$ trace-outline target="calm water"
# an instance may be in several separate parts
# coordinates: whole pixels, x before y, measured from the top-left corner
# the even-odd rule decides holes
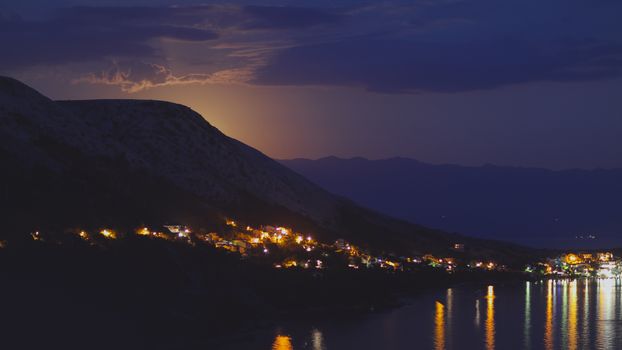
[[[371,349],[500,349],[622,349],[622,284],[619,279],[529,282],[508,286],[490,286],[486,288],[462,287],[452,288],[422,296],[405,306],[388,312],[373,314],[356,319],[342,320],[327,319],[308,324],[291,324],[277,329],[270,333],[259,334],[251,340],[233,345],[229,349],[292,350],[308,349],[315,350]]]

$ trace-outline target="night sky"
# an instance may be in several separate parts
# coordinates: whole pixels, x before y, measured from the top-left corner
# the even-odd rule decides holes
[[[33,1],[3,1],[0,5],[0,74],[16,77],[55,99],[116,98],[162,99],[189,105],[224,132],[276,158],[337,156],[379,158],[402,156],[437,163],[516,165],[552,168],[622,168],[622,2],[616,0],[452,0],[390,1],[264,1],[212,2],[151,0]]]

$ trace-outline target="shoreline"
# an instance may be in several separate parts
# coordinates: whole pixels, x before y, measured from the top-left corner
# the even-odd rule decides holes
[[[270,320],[265,320],[264,324],[247,329],[235,330],[212,339],[207,343],[214,346],[225,345],[230,343],[253,339],[258,335],[273,332],[280,326],[286,323],[312,323],[316,320],[321,320],[327,317],[334,321],[335,319],[348,321],[355,320],[360,317],[366,317],[392,311],[406,306],[414,300],[428,293],[446,288],[461,287],[470,285],[484,288],[489,284],[510,283],[515,283],[533,280],[523,273],[517,272],[495,272],[479,273],[465,272],[456,278],[451,276],[446,280],[407,291],[401,291],[373,305],[349,305],[339,308],[334,308],[326,306],[310,309],[295,309],[285,310],[281,315]]]
[[[16,246],[0,251],[0,277],[6,284],[0,291],[0,298],[9,301],[2,314],[10,340],[33,342],[24,347],[34,348],[46,345],[45,337],[36,338],[28,337],[23,332],[33,326],[27,322],[23,325],[13,320],[37,320],[36,329],[54,339],[54,334],[66,334],[68,329],[76,329],[75,339],[56,338],[65,349],[84,348],[80,344],[94,338],[101,339],[101,331],[106,329],[107,337],[101,345],[113,346],[120,338],[137,348],[148,346],[155,348],[199,348],[235,338],[247,337],[261,330],[267,331],[281,323],[329,316],[354,318],[401,307],[408,298],[414,298],[430,290],[465,283],[484,284],[523,280],[527,277],[524,273],[502,272],[455,272],[451,274],[427,267],[420,271],[390,272],[382,270],[325,269],[320,272],[301,269],[277,269],[253,264],[212,250],[173,246],[150,240],[135,240],[103,250],[68,244],[57,246],[34,244]]]

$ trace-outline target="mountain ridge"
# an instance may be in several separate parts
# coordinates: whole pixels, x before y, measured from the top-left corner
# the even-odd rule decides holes
[[[11,170],[0,175],[0,182],[11,185],[4,188],[0,197],[3,212],[8,213],[7,227],[16,232],[41,227],[65,228],[69,225],[98,225],[122,223],[126,228],[152,222],[183,222],[201,227],[212,226],[226,215],[256,224],[279,224],[293,226],[303,231],[309,231],[326,240],[344,238],[360,245],[380,250],[392,250],[404,252],[447,252],[454,241],[468,242],[478,254],[519,256],[511,244],[478,240],[405,222],[354,204],[351,200],[332,194],[253,148],[223,134],[188,107],[168,102],[148,100],[104,100],[52,101],[14,79],[0,77],[0,159]]]
[[[475,166],[464,166],[447,164],[435,165],[400,157],[377,160],[370,160],[359,157],[346,159],[335,157],[325,157],[316,160],[300,159],[279,161],[328,190],[351,199],[364,206],[430,227],[486,238],[496,238],[534,246],[565,247],[604,247],[621,244],[618,232],[622,231],[622,226],[616,213],[622,211],[622,205],[618,199],[622,194],[622,169],[578,169],[556,170],[528,167],[512,167],[491,165]],[[586,240],[587,235],[598,238]],[[541,237],[551,237],[548,242]]]
[[[556,169],[534,166],[508,165],[503,165],[492,163],[484,163],[480,165],[466,165],[454,163],[432,163],[419,160],[415,158],[399,156],[380,158],[370,158],[361,156],[345,157],[331,155],[316,158],[298,157],[285,159],[285,158],[274,159],[279,162],[284,163],[298,161],[320,162],[321,161],[356,161],[379,162],[404,161],[411,162],[416,164],[432,166],[439,166],[467,168],[484,168],[488,167],[495,168],[518,169],[531,170],[539,170],[551,172],[559,172],[582,171],[590,172],[593,171],[618,171],[622,170],[622,167],[602,168],[604,167],[584,168],[570,168]]]

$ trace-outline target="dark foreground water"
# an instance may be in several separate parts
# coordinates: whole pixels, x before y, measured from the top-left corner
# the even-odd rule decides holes
[[[390,311],[349,319],[330,317],[319,321],[287,324],[271,332],[259,333],[248,339],[228,345],[226,349],[290,350],[310,349],[314,350],[373,349],[389,350],[394,349],[500,349],[622,349],[622,284],[620,280],[611,279],[588,280],[528,282],[502,286],[474,287],[456,287],[421,296],[403,307]]]

